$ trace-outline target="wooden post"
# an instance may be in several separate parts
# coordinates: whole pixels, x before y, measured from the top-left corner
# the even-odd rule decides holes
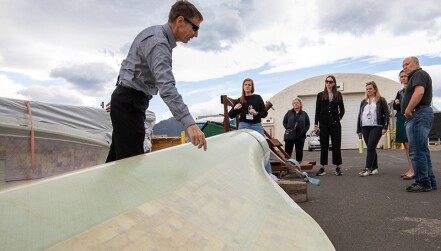
[[[223,125],[224,123],[224,128],[225,132],[231,131],[231,128],[229,123],[228,106],[229,106],[233,107],[235,100],[226,96],[227,95],[221,95],[221,102],[224,106],[224,120]],[[239,124],[239,115],[237,115],[236,118],[236,128],[238,128]]]
[[[228,107],[228,100],[226,95],[221,95],[221,104],[223,104],[224,108],[224,121],[223,119],[224,132],[228,132],[231,131],[230,124],[229,124]]]

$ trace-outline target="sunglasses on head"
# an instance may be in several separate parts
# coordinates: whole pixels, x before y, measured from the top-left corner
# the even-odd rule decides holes
[[[200,27],[196,25],[188,19],[185,17],[183,17],[185,21],[192,25],[192,28],[194,32],[197,32],[198,31]]]

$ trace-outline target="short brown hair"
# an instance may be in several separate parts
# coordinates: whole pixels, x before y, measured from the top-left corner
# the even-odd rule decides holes
[[[302,110],[303,106],[302,99],[301,99],[298,97],[297,97],[293,99],[292,103],[293,105],[294,101],[298,101],[300,104],[300,110]]]
[[[196,7],[191,3],[187,1],[183,0],[178,0],[171,8],[169,13],[168,22],[171,23],[175,21],[179,16],[182,16],[188,19],[190,19],[196,16],[197,16],[200,21],[204,20],[202,15]]]

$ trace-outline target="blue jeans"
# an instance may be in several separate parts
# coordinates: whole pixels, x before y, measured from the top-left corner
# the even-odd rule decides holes
[[[428,147],[428,136],[434,120],[434,115],[431,107],[427,107],[414,111],[412,117],[405,121],[405,127],[409,142],[409,153],[415,174],[415,181],[425,187],[437,187],[437,183],[432,169],[432,165],[429,148]]]
[[[265,137],[264,132],[264,130],[261,124],[262,123],[254,123],[240,122],[239,124],[239,128],[237,129],[250,129],[254,130],[258,132],[263,136]],[[268,162],[265,167],[267,173],[271,174],[272,172],[272,168],[270,162]]]

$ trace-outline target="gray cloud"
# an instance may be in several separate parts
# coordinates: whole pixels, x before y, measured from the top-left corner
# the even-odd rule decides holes
[[[56,78],[63,78],[69,83],[77,90],[82,93],[91,95],[96,96],[104,95],[106,88],[112,81],[116,81],[117,72],[111,67],[106,64],[100,63],[88,63],[84,64],[78,64],[69,66],[65,66],[54,69],[51,71],[50,76]]]
[[[273,52],[277,52],[286,53],[288,52],[287,47],[285,43],[281,42],[282,43],[274,44],[270,45],[265,47],[266,50]]]
[[[203,5],[200,9],[204,17],[204,20],[201,25],[201,28],[198,34],[198,38],[191,41],[189,46],[204,51],[212,51],[219,52],[225,50],[230,49],[233,44],[243,38],[247,31],[246,26],[246,18],[241,14],[246,13],[245,9],[249,8],[249,1],[238,1],[234,3],[222,3],[217,6]]]
[[[0,67],[13,67],[22,68],[27,65],[29,69],[37,67],[40,62],[32,59],[42,57],[43,52],[35,51],[28,51],[26,44],[31,40],[37,44],[49,44],[56,41],[64,46],[72,48],[77,44],[96,44],[96,47],[102,46],[101,51],[107,50],[119,54],[126,54],[131,42],[138,32],[148,26],[166,23],[171,5],[174,1],[136,0],[121,1],[117,0],[84,0],[68,1],[46,0],[20,1],[6,0],[9,8],[0,9],[0,23],[9,24],[3,28],[0,37],[0,45],[2,49],[0,56],[4,61],[0,63]],[[253,20],[256,10],[254,0],[226,0],[215,2],[210,2],[199,0],[194,0],[193,2],[201,11],[204,16],[204,20],[199,34],[200,38],[192,41],[189,46],[197,50],[218,52],[228,49],[243,38],[247,32],[257,28],[254,23],[258,24],[260,19]],[[105,44],[119,44],[119,48],[108,48]],[[10,34],[20,34],[20,36],[10,36]]]
[[[198,37],[198,39],[192,40],[188,46],[204,51],[222,52],[231,48],[237,43],[243,40],[250,34],[256,31],[260,31],[272,27],[275,19],[273,13],[279,13],[283,15],[289,12],[286,5],[290,1],[284,1],[284,3],[279,3],[275,4],[267,1],[245,0],[223,0],[214,2],[210,1],[200,1],[194,1],[196,6],[200,9],[204,17]]]
[[[340,0],[338,1],[324,1],[317,6],[319,15],[318,22],[318,26],[327,31],[344,32],[359,34],[372,32],[379,28],[391,31],[395,34],[405,34],[409,31],[420,30],[433,30],[436,23],[435,19],[441,17],[441,6],[437,0],[429,0],[419,4],[413,1],[400,1],[396,0],[386,1],[378,1],[374,0],[364,1]]]
[[[82,99],[82,96],[77,93],[70,92],[66,92],[66,89],[60,86],[58,87],[51,86],[47,87],[37,86],[29,86],[18,91],[17,93],[22,95],[26,97],[30,100],[34,100],[51,103],[65,104],[76,105],[85,105]]]
[[[323,38],[313,39],[312,39],[309,37],[302,36],[299,41],[299,47],[303,47],[318,46],[323,45],[325,44],[325,40]]]
[[[383,19],[384,11],[379,7],[383,4],[379,1],[358,1],[342,0],[337,3],[333,1],[328,1],[324,2],[318,6],[319,10],[319,26],[328,31],[343,32],[348,32],[358,34],[374,29]],[[335,8],[337,4],[339,8]]]
[[[58,20],[63,20],[63,28],[69,28],[72,24],[84,28],[109,26],[112,27],[127,27],[136,24],[143,25],[147,20],[147,23],[154,22],[161,22],[165,23],[168,17],[159,14],[164,13],[168,13],[170,6],[166,1],[144,0],[145,1],[129,0],[125,1],[113,0],[83,0],[69,1],[47,0],[35,0],[33,1],[10,1],[13,6],[18,10],[25,11],[28,15],[21,15],[17,12],[14,16],[11,12],[9,15],[14,17],[21,23],[35,22],[45,24],[45,28],[57,27],[59,23]]]

